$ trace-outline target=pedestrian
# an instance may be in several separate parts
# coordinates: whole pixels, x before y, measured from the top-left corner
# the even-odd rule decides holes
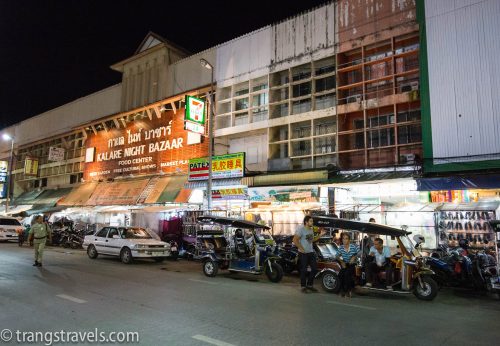
[[[339,278],[341,285],[341,296],[344,297],[346,296],[350,298],[352,297],[352,292],[354,288],[354,283],[355,263],[359,250],[357,246],[353,243],[351,243],[351,238],[348,232],[344,232],[341,234],[342,244],[338,249],[339,251],[339,260],[342,268],[339,274]]]
[[[33,225],[31,226],[29,238],[34,244],[34,249],[35,263],[32,265],[35,266],[42,267],[42,262],[43,254],[45,246],[47,239],[51,242],[51,237],[52,235],[50,230],[46,223],[43,222],[43,217],[40,215],[35,218]]]
[[[301,291],[306,294],[308,291],[315,292],[319,291],[313,287],[314,278],[317,270],[316,256],[313,247],[313,243],[319,239],[324,234],[324,230],[316,237],[314,237],[313,226],[313,218],[309,215],[305,215],[302,225],[298,227],[293,238],[293,242],[299,250],[300,275]]]

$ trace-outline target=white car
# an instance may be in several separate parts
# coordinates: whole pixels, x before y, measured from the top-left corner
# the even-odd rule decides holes
[[[8,240],[17,241],[18,239],[18,235],[24,228],[16,218],[4,216],[0,216],[0,241],[10,241]]]
[[[159,236],[153,232],[147,229],[139,227],[116,227],[111,226],[103,228],[92,235],[88,235],[84,237],[83,247],[85,248],[90,259],[94,259],[101,255],[118,256],[123,263],[128,264],[132,262],[134,258],[151,258],[158,262],[160,262],[171,255],[171,250],[169,244],[160,240]]]

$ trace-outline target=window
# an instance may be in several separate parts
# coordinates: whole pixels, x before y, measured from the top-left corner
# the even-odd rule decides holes
[[[393,114],[386,114],[388,115],[373,116],[368,119],[369,125],[370,129],[371,128],[393,124],[395,119]]]
[[[326,94],[328,95],[323,95],[315,98],[315,110],[319,110],[335,106],[335,94]]]
[[[119,235],[118,232],[119,231],[115,228],[111,228],[110,227],[109,232],[107,236],[107,238],[113,238],[114,235]]]
[[[97,233],[96,234],[97,237],[106,237],[107,234],[109,229],[110,228],[106,227],[102,229]]]
[[[293,86],[293,90],[292,92],[293,98],[304,96],[311,94],[311,82],[308,82],[299,84]]]
[[[335,88],[335,80],[336,82],[335,76],[332,76],[320,79],[319,79],[315,81],[316,92],[320,92],[333,89]]]
[[[268,104],[268,94],[266,93],[261,93],[263,94],[254,95],[252,99],[252,105],[253,107],[257,107],[262,106]]]
[[[243,99],[239,99],[235,100],[235,109],[236,111],[243,110],[248,108],[248,98],[241,98]]]
[[[373,131],[368,132],[368,144],[370,148],[374,148],[379,147],[394,145],[394,128],[389,128],[385,129],[381,129]]]
[[[293,114],[296,114],[303,113],[311,111],[311,100],[309,99],[303,99],[305,100],[295,101],[294,101],[292,105],[293,107]]]
[[[422,138],[421,128],[420,125],[409,125],[407,126],[399,126],[398,129],[398,143],[401,144],[406,144],[410,143],[421,142]]]

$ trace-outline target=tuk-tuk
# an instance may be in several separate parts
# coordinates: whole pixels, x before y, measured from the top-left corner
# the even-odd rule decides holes
[[[387,289],[385,285],[381,288],[364,286],[366,274],[368,257],[366,253],[361,255],[356,266],[356,282],[360,285],[362,289],[387,292],[392,293],[412,293],[418,298],[422,300],[433,300],[436,296],[438,292],[438,285],[432,277],[434,273],[426,263],[426,258],[419,253],[418,248],[419,243],[423,241],[422,236],[416,246],[408,236],[412,233],[401,229],[379,224],[355,221],[323,216],[313,216],[314,226],[336,229],[356,233],[360,233],[360,239],[363,239],[360,248],[364,247],[365,238],[364,235],[373,236],[387,236],[396,241],[398,252],[390,258],[394,269],[393,271],[392,290]],[[385,272],[380,272],[379,279],[383,281]]]
[[[203,262],[203,271],[206,276],[213,277],[217,275],[219,269],[226,269],[233,273],[240,272],[255,274],[265,273],[269,280],[273,282],[280,282],[283,276],[283,268],[277,263],[280,258],[275,254],[276,244],[267,226],[243,220],[221,217],[207,216],[197,218],[197,256]],[[210,234],[214,235],[214,241],[209,240]],[[201,247],[198,244],[215,244]],[[215,238],[215,235],[219,240],[218,244]]]

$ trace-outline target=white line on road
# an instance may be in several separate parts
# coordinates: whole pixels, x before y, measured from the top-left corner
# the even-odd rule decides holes
[[[196,336],[192,336],[192,338],[197,340],[205,342],[211,344],[219,346],[235,346],[235,345],[228,343],[215,339],[201,335],[194,335]]]
[[[372,307],[365,306],[353,304],[341,303],[333,301],[327,301],[327,303],[332,304],[344,306],[346,306],[358,308],[369,310],[377,310],[376,308]]]
[[[56,295],[57,297],[71,301],[76,303],[83,304],[81,303],[86,303],[86,301],[78,298],[63,294],[58,294],[60,295]]]
[[[190,281],[204,283],[208,284],[217,285],[217,283],[215,282],[208,281],[204,280],[192,279],[187,279]]]

